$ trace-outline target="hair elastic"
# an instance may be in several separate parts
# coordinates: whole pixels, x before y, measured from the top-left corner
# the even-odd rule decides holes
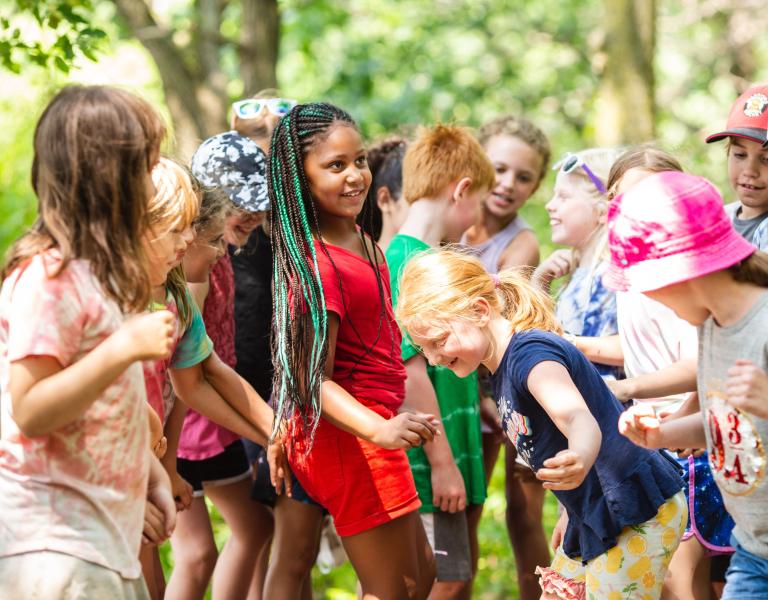
[[[495,274],[491,274],[491,278],[494,284],[494,288],[499,288],[501,283],[501,281],[499,275],[494,273]]]

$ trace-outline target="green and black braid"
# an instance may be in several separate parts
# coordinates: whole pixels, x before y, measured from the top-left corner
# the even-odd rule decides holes
[[[273,315],[272,357],[274,368],[273,391],[273,405],[276,413],[274,434],[284,418],[299,414],[302,418],[304,427],[313,433],[320,416],[320,394],[328,352],[326,307],[314,239],[318,239],[321,249],[336,270],[335,265],[319,233],[318,220],[304,168],[304,158],[314,144],[323,140],[335,122],[358,128],[351,116],[340,108],[323,102],[295,106],[278,124],[272,136],[267,180],[271,205],[271,237],[273,252]],[[382,306],[377,343],[383,322],[385,296],[376,252],[371,256],[368,243],[363,239],[366,255],[376,273]],[[372,350],[375,341],[365,354]]]

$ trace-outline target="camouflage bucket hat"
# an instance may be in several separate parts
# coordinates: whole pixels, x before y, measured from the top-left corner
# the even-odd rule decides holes
[[[219,187],[226,192],[232,202],[240,209],[250,212],[262,212],[270,210],[266,179],[267,158],[261,148],[252,140],[234,131],[229,131],[209,138],[202,143],[193,155],[191,166],[192,172],[205,187]]]

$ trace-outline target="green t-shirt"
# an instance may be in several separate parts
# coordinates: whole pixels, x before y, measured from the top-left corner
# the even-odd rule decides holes
[[[457,465],[464,479],[468,504],[482,504],[486,498],[486,487],[482,451],[482,438],[479,411],[477,373],[461,379],[447,368],[428,366],[428,374],[436,393],[441,414],[440,418],[444,432],[450,445]],[[405,265],[415,254],[431,248],[422,241],[407,235],[396,235],[387,248],[386,257],[390,272],[393,307],[398,302],[400,278]],[[433,512],[437,509],[432,504],[431,468],[423,448],[414,448],[407,452],[419,496],[422,502],[421,512]],[[419,352],[404,333],[401,348],[403,361],[407,361]]]

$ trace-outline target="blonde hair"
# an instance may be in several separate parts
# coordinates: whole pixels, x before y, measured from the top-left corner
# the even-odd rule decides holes
[[[149,228],[158,235],[174,229],[185,229],[192,226],[200,211],[200,197],[195,188],[188,172],[182,165],[167,157],[162,157],[152,171],[152,180],[155,187],[155,193],[149,203],[148,208]],[[179,316],[184,328],[190,323],[192,316],[192,307],[189,300],[183,268],[179,265],[169,272],[166,282],[166,287],[173,297],[179,310]]]
[[[484,189],[491,190],[495,183],[495,171],[483,148],[467,128],[450,125],[437,125],[422,130],[418,138],[408,147],[403,160],[403,196],[408,203],[412,203],[421,198],[437,196],[448,185],[466,177],[472,180],[469,191],[473,192]]]
[[[604,188],[607,189],[607,183],[612,165],[621,154],[621,150],[614,148],[592,148],[573,153],[580,161],[584,163],[603,184]],[[579,191],[590,198],[595,203],[608,201],[607,193],[601,193],[582,167],[573,170],[568,174],[579,187]]]
[[[562,330],[555,316],[553,302],[549,295],[530,283],[527,272],[521,269],[504,270],[495,277],[487,272],[482,264],[476,257],[452,248],[429,250],[419,254],[409,261],[403,270],[395,316],[407,333],[423,330],[425,323],[436,325],[454,320],[475,321],[475,300],[484,298],[493,311],[509,321],[512,334],[536,328],[561,334]]]
[[[606,184],[612,165],[621,153],[621,149],[613,148],[593,148],[574,153],[577,158],[586,165],[598,179],[602,182],[604,189],[608,189]],[[604,215],[607,213],[608,193],[601,193],[582,167],[578,167],[568,173],[578,188],[578,192],[585,195],[595,207],[600,209]],[[595,250],[590,265],[590,273],[587,280],[591,282],[600,263],[606,259],[608,255],[606,222],[599,223],[591,235],[595,240]],[[583,303],[587,302],[592,288],[591,284],[585,288]],[[574,258],[575,266],[581,266],[581,257],[574,251]],[[570,277],[559,291],[560,295],[564,292],[570,282]]]

